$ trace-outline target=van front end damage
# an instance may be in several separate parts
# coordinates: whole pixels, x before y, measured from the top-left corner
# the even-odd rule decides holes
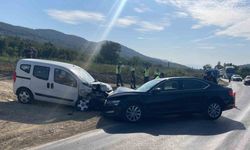
[[[105,101],[110,94],[111,92],[112,94],[113,90],[111,86],[109,84],[101,82],[93,82],[93,83],[86,85],[88,84],[84,84],[80,87],[79,98],[78,102],[75,104],[82,108],[81,111],[94,110],[101,110],[103,106]]]

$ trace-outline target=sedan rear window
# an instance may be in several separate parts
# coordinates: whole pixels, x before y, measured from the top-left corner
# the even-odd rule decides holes
[[[197,80],[183,80],[182,85],[182,89],[187,90],[202,89],[203,89],[209,85],[205,83]]]

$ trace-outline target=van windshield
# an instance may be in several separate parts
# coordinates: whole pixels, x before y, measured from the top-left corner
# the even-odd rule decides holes
[[[95,79],[86,71],[80,67],[76,66],[75,66],[73,71],[76,73],[83,82],[87,82],[90,83],[95,81]]]

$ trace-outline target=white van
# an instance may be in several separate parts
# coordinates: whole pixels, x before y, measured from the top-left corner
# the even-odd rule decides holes
[[[95,97],[94,93],[102,96],[106,98],[111,91],[112,93],[112,87],[105,83],[100,82],[96,82],[94,78],[90,74],[80,67],[75,65],[61,62],[45,60],[35,59],[21,59],[17,64],[15,73],[13,74],[13,78],[14,82],[13,87],[14,92],[17,96],[19,102],[26,104],[26,103],[30,103],[34,100],[37,100],[69,105],[75,106],[77,110],[84,111],[88,109],[90,105],[91,99]]]

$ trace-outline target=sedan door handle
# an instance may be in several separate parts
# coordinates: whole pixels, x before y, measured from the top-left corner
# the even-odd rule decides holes
[[[54,87],[54,85],[55,84],[51,83],[51,89],[55,88]]]
[[[48,82],[47,84],[47,88],[50,88],[50,84]]]

